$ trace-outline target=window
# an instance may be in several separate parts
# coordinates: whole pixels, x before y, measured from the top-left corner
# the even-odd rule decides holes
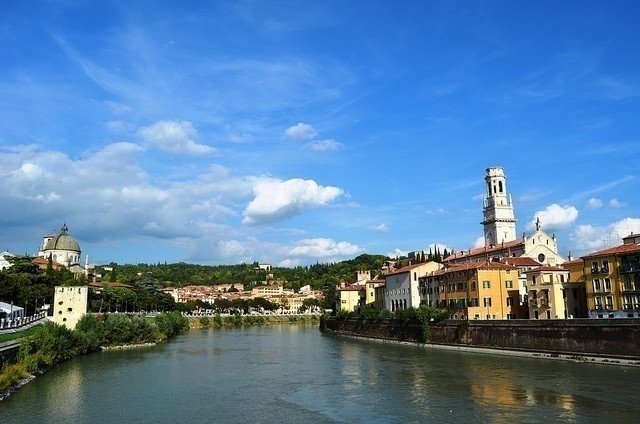
[[[606,307],[608,310],[612,310],[613,308],[613,297],[611,296],[606,296]]]
[[[475,290],[476,288],[476,283],[474,280],[471,285],[472,290]]]
[[[611,285],[610,278],[605,278],[604,281],[604,290],[608,292],[612,291],[611,290]]]
[[[598,273],[598,263],[597,261],[593,261],[591,264],[591,273],[596,274],[594,273]]]
[[[594,279],[593,282],[593,288],[594,292],[599,292],[601,291],[601,287],[600,280],[598,279]]]
[[[625,277],[623,289],[625,291],[629,291],[633,290],[630,276],[629,275],[625,275]]]
[[[491,307],[491,298],[489,297],[487,298],[483,298],[483,301],[484,307]]]
[[[602,263],[602,267],[601,272],[604,273],[609,273],[609,264],[608,260],[603,260]]]
[[[508,307],[514,306],[513,305],[513,298],[511,297],[507,297],[506,299],[506,303]]]
[[[513,288],[513,284],[512,280],[506,280],[505,283],[505,287],[508,288]]]
[[[451,308],[455,308],[456,306],[456,299],[450,299],[449,304],[449,305]]]
[[[531,280],[532,278],[532,285],[535,285],[536,283],[537,277],[536,275],[532,275]]]
[[[490,281],[483,281],[483,288],[488,288],[492,287],[490,285]]]
[[[538,262],[542,263],[544,262],[546,258],[544,254],[542,253],[541,252],[538,256]]]
[[[600,296],[594,298],[595,302],[595,305],[596,309],[602,309],[602,297],[598,297]]]
[[[458,290],[463,290],[463,283],[458,283]]]
[[[418,280],[417,279],[417,274],[418,273],[414,272],[414,281]]]

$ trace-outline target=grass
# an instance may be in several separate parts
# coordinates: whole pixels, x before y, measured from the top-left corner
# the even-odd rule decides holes
[[[38,326],[34,326],[26,330],[18,332],[12,333],[0,334],[0,343],[18,339],[21,338],[29,336],[33,334]]]

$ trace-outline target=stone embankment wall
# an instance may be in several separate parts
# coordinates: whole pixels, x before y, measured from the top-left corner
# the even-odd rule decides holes
[[[355,319],[342,319],[330,318],[321,322],[321,329],[330,332],[388,340],[447,345],[569,354],[630,358],[640,358],[640,319],[608,319],[604,320],[584,319],[562,320],[517,320],[471,321],[448,320],[433,325],[425,332],[422,325],[417,320],[402,321],[398,320],[366,321]]]

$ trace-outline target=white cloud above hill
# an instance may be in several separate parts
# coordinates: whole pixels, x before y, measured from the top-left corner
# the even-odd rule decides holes
[[[316,207],[325,206],[335,201],[344,194],[343,190],[337,187],[328,186],[324,187],[311,180],[298,179],[282,180],[271,178],[263,178],[255,181],[253,188],[254,199],[249,203],[243,213],[244,217],[243,222],[248,225],[254,225],[267,223],[283,219],[300,213],[306,209]]]

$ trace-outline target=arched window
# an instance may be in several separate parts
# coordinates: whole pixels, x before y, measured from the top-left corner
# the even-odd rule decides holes
[[[503,191],[503,185],[502,181],[500,181],[498,182],[499,192],[502,193]]]

